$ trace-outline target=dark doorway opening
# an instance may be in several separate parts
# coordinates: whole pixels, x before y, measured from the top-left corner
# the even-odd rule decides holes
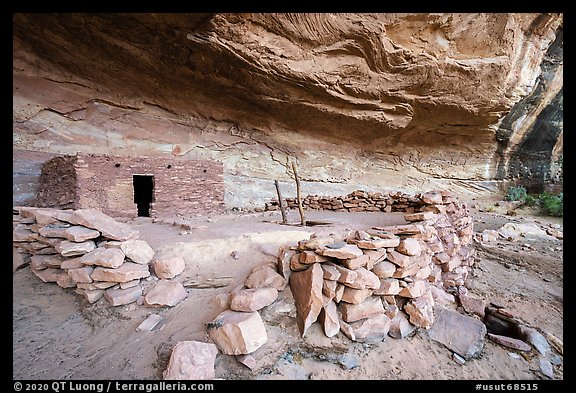
[[[134,201],[137,204],[138,214],[139,217],[150,217],[150,205],[153,201],[153,197],[154,181],[152,175],[133,175]]]

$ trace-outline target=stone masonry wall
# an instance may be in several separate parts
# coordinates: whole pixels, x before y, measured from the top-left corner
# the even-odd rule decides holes
[[[221,162],[205,160],[186,160],[177,158],[100,156],[92,155],[76,155],[73,160],[63,160],[60,156],[44,163],[44,168],[51,167],[54,160],[59,160],[59,164],[71,166],[67,172],[74,173],[75,185],[57,183],[59,172],[46,177],[42,182],[44,194],[57,196],[63,193],[63,188],[69,189],[75,187],[76,200],[73,205],[68,204],[64,206],[52,197],[46,198],[42,207],[74,208],[79,209],[94,208],[114,217],[136,217],[138,213],[134,198],[133,175],[153,175],[153,201],[150,207],[150,216],[164,216],[191,215],[222,211],[224,207],[224,193],[223,166]]]
[[[282,246],[279,250],[276,262],[255,267],[242,287],[232,290],[229,309],[223,312],[207,325],[209,335],[223,353],[235,355],[252,353],[266,343],[267,335],[258,311],[273,302],[288,284],[295,301],[297,324],[302,337],[313,323],[320,323],[327,337],[332,337],[340,332],[353,341],[380,340],[387,336],[399,339],[408,336],[418,328],[428,329],[435,323],[434,304],[453,303],[462,298],[465,283],[476,261],[476,253],[473,243],[473,222],[465,204],[452,199],[448,192],[434,191],[411,196],[394,193],[387,205],[387,197],[370,196],[389,208],[396,204],[396,210],[404,209],[406,224],[374,228],[324,236],[312,235],[309,240],[300,241],[296,246]],[[367,199],[368,195],[358,190],[349,198]],[[333,206],[333,201],[346,198],[323,198],[324,204]],[[347,208],[359,208],[361,202],[356,202],[357,206]]]
[[[453,200],[448,192],[428,192],[411,196],[401,196],[402,202],[403,209],[411,211],[404,216],[408,224],[367,229],[350,234],[320,238],[314,237],[301,243],[294,249],[281,250],[278,259],[278,268],[289,283],[296,302],[298,325],[303,336],[311,324],[318,320],[322,323],[326,335],[330,337],[340,331],[353,340],[361,340],[389,335],[398,338],[405,336],[416,327],[430,328],[434,322],[434,302],[454,298],[449,292],[456,292],[465,282],[475,261],[476,252],[472,244],[473,234],[473,222],[468,213],[466,204]]]
[[[380,192],[369,192],[357,190],[345,196],[328,196],[308,195],[302,199],[302,205],[305,210],[328,210],[344,212],[379,211],[386,212],[399,211],[409,213],[413,212],[423,203],[418,194],[411,195],[400,192],[390,193],[384,194]],[[265,204],[264,210],[269,211],[279,210],[278,198],[274,198],[269,202]],[[291,210],[297,208],[297,202],[296,198],[285,198],[285,206]],[[449,197],[446,193],[445,200],[449,201]]]

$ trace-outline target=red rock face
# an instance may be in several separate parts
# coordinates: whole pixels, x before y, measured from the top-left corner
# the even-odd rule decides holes
[[[557,103],[563,86],[561,62],[542,63],[558,55],[546,52],[563,26],[562,14],[305,14],[14,14],[13,86],[14,148],[60,153],[78,152],[125,155],[175,155],[198,159],[223,160],[231,191],[227,205],[252,204],[257,195],[269,199],[275,195],[256,180],[251,186],[253,197],[243,199],[234,192],[250,179],[289,181],[289,159],[298,159],[302,181],[314,181],[317,189],[330,190],[331,183],[368,186],[412,189],[419,179],[434,177],[466,188],[459,180],[484,181],[507,176],[506,158],[513,156],[513,173],[524,173],[521,163],[535,154],[522,154],[521,149],[537,154],[542,147],[548,152],[537,156],[537,162],[560,156],[561,131],[543,145],[533,124],[545,116],[548,103]],[[531,103],[502,123],[513,107],[525,97],[538,93]],[[555,118],[555,130],[562,130]]]

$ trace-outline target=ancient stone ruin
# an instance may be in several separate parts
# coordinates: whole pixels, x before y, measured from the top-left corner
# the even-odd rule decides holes
[[[81,209],[94,208],[114,217],[161,216],[178,214],[183,215],[205,214],[209,212],[220,212],[224,210],[223,163],[212,160],[183,160],[177,157],[130,157],[84,154],[76,154],[69,156],[57,156],[43,163],[35,206],[65,209]]]
[[[138,240],[139,232],[95,209],[64,210],[45,208],[20,207],[15,209],[17,213],[13,219],[13,241],[20,253],[30,254],[29,266],[32,272],[44,282],[55,283],[63,288],[73,289],[90,303],[94,303],[104,296],[112,307],[136,303],[152,307],[173,306],[186,298],[187,292],[182,284],[171,280],[185,269],[184,261],[178,258],[165,258],[155,257],[155,253],[145,240]],[[153,287],[143,296],[142,280],[148,280],[148,284]],[[151,269],[159,281],[151,281]]]
[[[272,303],[288,283],[296,305],[298,327],[302,337],[313,323],[320,322],[327,337],[332,337],[341,331],[352,341],[381,339],[389,335],[395,338],[407,337],[416,327],[429,329],[435,321],[433,308],[436,302],[443,303],[456,300],[452,294],[463,286],[475,263],[475,250],[472,245],[473,225],[466,204],[453,200],[449,193],[435,191],[410,196],[398,196],[395,211],[405,209],[406,224],[372,228],[353,233],[311,238],[300,242],[297,247],[281,247],[277,257],[277,263],[255,267],[243,286],[235,289],[231,295],[230,308],[207,325],[210,336],[223,353],[233,355],[250,354],[266,342],[266,331],[257,311]],[[378,194],[369,196],[385,207],[387,198]],[[368,195],[360,191],[354,191],[351,203]],[[483,315],[484,307],[482,303],[475,310]],[[355,202],[355,209],[363,202]]]

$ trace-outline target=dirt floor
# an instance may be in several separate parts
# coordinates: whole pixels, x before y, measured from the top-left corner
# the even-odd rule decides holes
[[[54,284],[44,283],[26,267],[13,273],[13,379],[93,380],[98,379],[143,380],[161,379],[173,347],[180,341],[191,340],[208,341],[205,325],[224,309],[222,302],[234,286],[243,283],[254,266],[275,260],[279,246],[309,238],[312,233],[326,233],[403,223],[403,213],[355,213],[307,212],[307,219],[330,222],[330,225],[307,227],[279,225],[280,214],[275,212],[258,213],[232,213],[188,220],[191,229],[185,230],[180,227],[148,218],[139,218],[126,222],[141,232],[140,238],[147,241],[157,253],[183,255],[187,269],[173,280],[181,282],[218,278],[230,279],[234,284],[217,288],[188,288],[188,299],[171,308],[153,308],[135,305],[110,307],[104,298],[91,305],[72,290],[65,290]],[[451,351],[428,338],[424,330],[418,330],[413,336],[399,340],[389,337],[383,341],[374,343],[351,342],[342,333],[327,339],[316,322],[301,339],[296,325],[293,301],[288,286],[273,304],[261,310],[268,336],[267,343],[252,354],[258,364],[251,370],[232,356],[219,354],[216,359],[216,377],[228,380],[296,379],[399,380],[532,380],[549,379],[540,372],[536,350],[522,354],[486,339],[480,356],[461,365],[453,360]],[[479,261],[468,284],[471,295],[498,304],[529,325],[563,340],[563,241],[557,239],[524,238],[510,241],[502,239],[495,245],[477,245]],[[486,229],[498,229],[507,222],[535,222],[543,227],[562,224],[562,219],[539,216],[532,210],[517,209],[517,215],[506,215],[507,206],[495,206],[493,201],[469,200],[476,233]],[[136,331],[137,326],[152,312],[164,317],[161,328],[151,331]],[[563,379],[563,357],[559,356],[554,369],[554,379]],[[289,221],[295,223],[299,220],[296,210],[289,213]],[[154,283],[153,278],[143,282],[144,293]]]

